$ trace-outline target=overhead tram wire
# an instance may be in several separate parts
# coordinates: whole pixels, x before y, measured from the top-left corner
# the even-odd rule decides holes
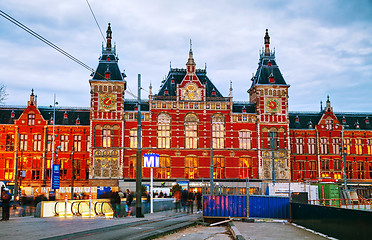
[[[40,35],[29,28],[18,21],[1,10],[0,11],[0,15],[17,26],[21,28],[33,36],[44,42],[46,44],[53,48],[64,55],[77,63],[90,71],[94,73],[96,71],[95,70],[84,63],[70,54],[65,51],[54,44]]]
[[[104,42],[106,42],[106,40],[102,31],[100,27],[93,11],[88,1],[89,0],[86,0],[87,3],[90,10],[97,25],[97,27],[98,27],[102,37],[103,37]]]
[[[103,80],[109,81],[111,83],[115,85],[117,84],[113,82],[108,79],[101,74],[97,72],[92,68],[83,62],[73,56],[67,52],[57,46],[48,40],[29,28],[15,19],[4,12],[5,11],[0,10],[0,16],[4,17],[6,19],[22,29],[43,42],[49,46],[53,48],[70,59],[77,63],[94,74],[96,74],[103,78]]]

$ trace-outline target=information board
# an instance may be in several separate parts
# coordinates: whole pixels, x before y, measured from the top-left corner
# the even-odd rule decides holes
[[[59,189],[60,187],[60,165],[56,164],[54,166],[53,164],[52,179],[52,189]]]

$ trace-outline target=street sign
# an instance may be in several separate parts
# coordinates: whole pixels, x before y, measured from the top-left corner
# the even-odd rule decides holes
[[[52,189],[59,189],[60,187],[60,165],[55,164],[54,166],[53,164],[52,179]]]
[[[144,167],[159,167],[159,154],[151,153],[149,154],[144,154]]]

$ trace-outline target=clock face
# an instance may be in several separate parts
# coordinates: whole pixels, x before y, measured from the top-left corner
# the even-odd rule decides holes
[[[116,99],[114,95],[112,94],[101,94],[100,97],[100,107],[107,110],[113,109],[115,106]]]
[[[266,98],[265,104],[265,108],[266,112],[275,113],[279,112],[280,108],[280,99],[278,98],[268,98],[267,100]]]
[[[194,84],[190,83],[183,89],[183,100],[201,100],[200,91],[198,87]]]

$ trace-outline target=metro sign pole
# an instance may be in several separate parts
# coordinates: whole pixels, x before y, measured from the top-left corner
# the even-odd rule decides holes
[[[157,154],[145,154],[144,157],[144,167],[150,167],[151,169],[150,187],[150,200],[151,198],[150,205],[150,213],[153,213],[153,167],[159,167],[159,155]]]
[[[142,200],[141,202],[142,194],[142,161],[141,140],[141,76],[142,75],[138,74],[138,102],[137,123],[137,142],[136,163],[136,218],[140,218],[144,217],[142,213]]]

